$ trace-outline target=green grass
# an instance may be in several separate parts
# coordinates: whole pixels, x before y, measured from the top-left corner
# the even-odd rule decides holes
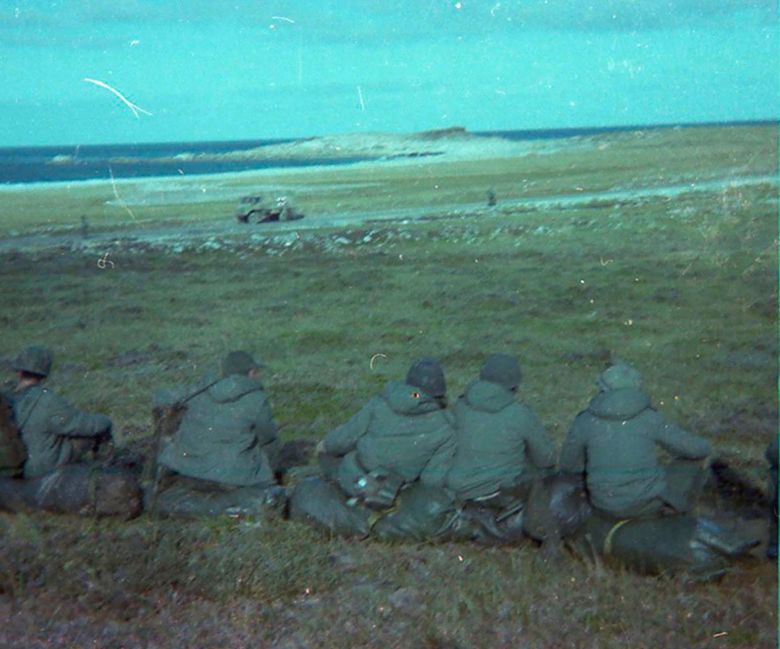
[[[593,381],[608,359],[618,355],[639,367],[656,405],[673,420],[711,440],[718,451],[761,485],[765,476],[764,447],[777,426],[777,188],[765,185],[660,199],[540,212],[501,207],[490,215],[376,226],[369,244],[355,228],[339,233],[358,243],[336,249],[324,245],[329,232],[294,251],[271,255],[267,245],[238,241],[218,251],[171,254],[112,247],[116,268],[99,270],[92,253],[43,252],[0,256],[4,360],[30,342],[51,345],[56,354],[51,386],[84,408],[111,413],[120,436],[129,440],[151,433],[151,393],[158,387],[194,380],[230,349],[247,348],[268,362],[265,383],[284,437],[321,438],[421,355],[437,355],[444,364],[451,397],[460,393],[493,350],[519,354],[525,376],[519,395],[536,410],[559,445],[573,418],[594,393]],[[744,562],[720,584],[691,584],[682,577],[654,579],[584,564],[573,558],[547,566],[533,546],[493,549],[464,546],[394,546],[329,539],[293,523],[156,523],[145,518],[127,524],[38,516],[1,517],[0,605],[15,613],[5,632],[10,645],[31,646],[34,638],[64,637],[61,646],[86,646],[101,628],[106,646],[140,646],[152,636],[163,646],[265,646],[283,640],[288,646],[479,647],[774,647],[777,589],[775,567],[757,560]],[[279,174],[278,182],[325,184],[319,205],[434,205],[437,199],[425,179],[434,176],[452,201],[483,200],[486,185],[509,197],[519,178],[535,178],[547,193],[569,193],[573,184],[587,181],[588,190],[679,179],[776,171],[776,128],[674,130],[612,137],[607,148],[560,152],[536,159],[328,170],[311,175]],[[62,227],[83,208],[101,215],[100,190],[73,186],[66,211],[47,211],[61,190],[8,194],[3,210],[15,205],[14,230]],[[182,218],[179,206],[137,211],[155,222]],[[371,180],[378,185],[334,194],[331,186]],[[201,205],[193,218],[217,220],[212,205]],[[379,186],[395,188],[383,200]]]
[[[535,153],[510,159],[462,160],[428,160],[402,165],[359,165],[355,167],[323,167],[316,170],[270,171],[229,176],[173,178],[161,182],[155,179],[108,182],[58,184],[34,190],[3,189],[0,210],[0,236],[29,232],[69,230],[78,232],[84,215],[91,230],[147,227],[204,222],[231,221],[240,196],[250,193],[287,194],[309,218],[373,210],[390,210],[424,206],[435,212],[437,207],[486,202],[486,190],[494,189],[499,202],[516,198],[647,187],[724,177],[777,174],[777,126],[748,126],[730,128],[667,129],[580,138],[575,146],[568,144],[555,154]]]

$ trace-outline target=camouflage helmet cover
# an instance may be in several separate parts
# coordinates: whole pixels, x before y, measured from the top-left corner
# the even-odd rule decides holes
[[[15,370],[22,371],[42,377],[47,377],[50,372],[53,358],[51,352],[48,348],[40,346],[29,346],[22,351],[17,357],[13,366]]]

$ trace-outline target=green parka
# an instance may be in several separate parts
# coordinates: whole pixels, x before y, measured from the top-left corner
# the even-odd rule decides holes
[[[329,433],[323,441],[324,451],[330,455],[342,457],[337,473],[338,481],[343,490],[350,495],[361,495],[355,484],[362,476],[375,471],[385,471],[396,475],[406,483],[419,479],[426,485],[442,486],[453,451],[453,422],[450,414],[433,399],[416,387],[399,382],[389,382],[381,395],[373,398],[349,420]]]
[[[77,452],[74,445],[74,438],[94,438],[110,434],[112,423],[107,416],[100,414],[91,414],[80,411],[54,392],[40,385],[32,385],[14,395],[14,418],[20,430],[22,440],[27,450],[27,459],[24,466],[24,478],[34,478],[47,473],[60,466],[77,460]]]
[[[482,380],[475,380],[457,402],[455,408],[456,432],[456,448],[454,461],[446,479],[446,485],[462,502],[495,493],[502,487],[512,487],[539,471],[554,468],[556,451],[541,422],[530,408],[516,400],[516,394],[500,384]]]
[[[185,476],[236,486],[269,485],[274,483],[274,469],[279,449],[277,429],[268,400],[259,382],[247,376],[235,374],[222,379],[206,378],[199,386],[155,395],[155,403],[159,406],[173,405],[213,382],[207,389],[186,401],[186,411],[172,441],[163,448],[158,461],[170,469]]]
[[[666,487],[665,470],[658,462],[657,451],[658,445],[675,457],[691,460],[704,459],[711,451],[707,441],[669,422],[652,407],[648,395],[636,387],[602,391],[593,399],[586,410],[577,415],[562,449],[560,467],[562,471],[570,473],[584,473],[591,501],[594,506],[616,516],[633,516],[654,499],[661,499]]]

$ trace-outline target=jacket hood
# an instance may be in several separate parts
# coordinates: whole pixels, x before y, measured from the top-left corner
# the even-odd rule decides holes
[[[626,420],[634,417],[651,405],[649,396],[641,390],[636,388],[622,388],[613,390],[607,390],[600,393],[591,400],[588,410],[599,418],[607,419]]]
[[[382,395],[392,410],[397,413],[407,415],[424,414],[441,408],[434,398],[424,392],[418,387],[399,382],[393,381],[386,385]]]
[[[219,380],[208,389],[209,395],[214,401],[222,403],[235,401],[249,393],[263,390],[262,386],[258,381],[247,376],[235,374]]]
[[[468,404],[475,409],[493,413],[502,410],[516,401],[515,393],[500,384],[482,380],[477,380],[469,385],[463,397]]]

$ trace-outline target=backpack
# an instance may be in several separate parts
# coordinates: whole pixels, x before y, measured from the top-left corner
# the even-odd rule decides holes
[[[153,503],[156,499],[156,493],[160,477],[160,467],[158,467],[158,458],[163,444],[171,441],[181,424],[186,413],[189,401],[196,396],[204,392],[221,380],[221,378],[217,378],[189,395],[170,404],[154,406],[152,411],[154,444],[152,454],[148,459],[143,471],[144,480],[153,480]]]
[[[8,396],[0,391],[0,476],[15,477],[21,475],[24,464],[27,458],[27,450],[21,438],[19,429],[14,419],[12,402]]]

